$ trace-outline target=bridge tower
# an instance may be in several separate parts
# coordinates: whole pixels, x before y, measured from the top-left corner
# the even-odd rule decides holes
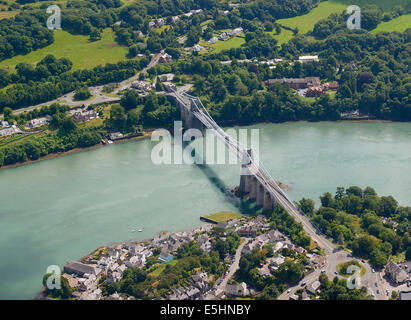
[[[251,174],[249,171],[248,167],[251,163],[251,159],[253,159],[252,149],[248,148],[243,154],[242,156],[242,160],[240,176],[240,180],[239,193],[243,195],[251,192],[252,178]]]

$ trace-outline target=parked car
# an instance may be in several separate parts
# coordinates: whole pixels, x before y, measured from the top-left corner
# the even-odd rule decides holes
[[[378,287],[378,283],[376,282],[375,281],[375,286]]]
[[[301,286],[305,286],[306,284],[305,280],[304,282],[301,283]]]
[[[291,291],[291,289],[289,289],[288,288],[287,293],[290,293]]]
[[[377,290],[377,294],[380,294],[379,290]]]

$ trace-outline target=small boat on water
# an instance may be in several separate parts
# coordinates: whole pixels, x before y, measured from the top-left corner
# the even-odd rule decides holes
[[[135,230],[134,228],[131,232],[133,233],[137,231]]]
[[[142,232],[143,230],[144,229],[139,229],[138,232]]]

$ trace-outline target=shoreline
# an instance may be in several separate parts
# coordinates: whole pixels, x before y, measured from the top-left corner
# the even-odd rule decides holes
[[[107,146],[101,142],[97,144],[89,147],[81,148],[75,148],[67,151],[56,153],[51,153],[47,155],[41,157],[35,160],[29,160],[22,162],[17,163],[3,166],[0,167],[0,171],[6,169],[15,168],[32,164],[42,161],[62,157],[68,155],[79,153],[84,151],[88,151],[96,149]],[[151,138],[152,130],[148,131],[144,131],[142,136],[137,136],[135,137],[118,140],[113,141],[113,144],[117,144],[124,143],[131,141],[136,141]]]
[[[76,148],[66,151],[58,153],[52,153],[41,157],[35,160],[29,160],[22,162],[9,165],[1,166],[0,171],[2,170],[19,167],[36,163],[44,160],[48,160],[60,157],[67,155],[74,154],[99,148],[106,146],[101,142],[93,146],[88,147],[84,148]],[[277,124],[304,123],[304,122],[309,123],[333,122],[340,123],[352,122],[359,123],[370,123],[374,122],[393,123],[411,123],[407,121],[402,122],[402,121],[387,120],[377,119],[341,119],[339,120],[315,121],[303,120],[280,122],[282,123],[265,122],[261,122],[250,124],[245,125],[235,124],[231,124],[230,128],[231,127],[260,125]],[[140,136],[129,138],[125,138],[118,140],[113,141],[114,144],[125,143],[130,141],[134,141],[143,140],[151,137],[152,132],[161,128],[155,128],[144,131],[142,136]],[[226,124],[222,124],[222,127],[227,127]]]

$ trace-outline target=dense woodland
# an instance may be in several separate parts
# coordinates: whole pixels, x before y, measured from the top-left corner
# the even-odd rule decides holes
[[[385,266],[390,256],[405,253],[407,260],[411,259],[411,207],[401,207],[392,196],[378,196],[373,188],[367,187],[363,190],[359,187],[353,186],[346,189],[339,187],[334,195],[328,192],[320,196],[321,206],[318,210],[314,210],[314,202],[309,199],[302,199],[299,203],[300,208],[307,214],[313,223],[327,236],[331,237],[336,242],[351,249],[356,256],[369,259],[372,264],[378,268]]]

